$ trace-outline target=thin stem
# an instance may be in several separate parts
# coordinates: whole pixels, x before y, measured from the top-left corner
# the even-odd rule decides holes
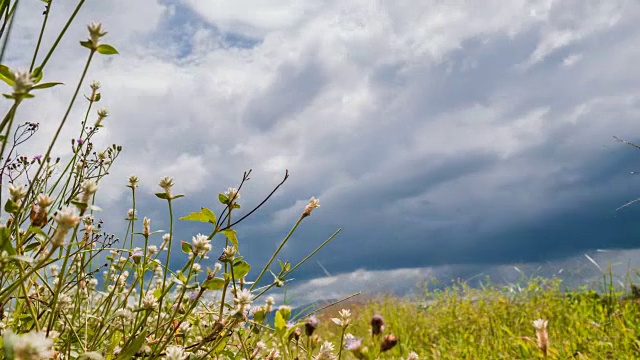
[[[48,2],[46,2],[45,9],[45,15],[40,32],[37,43],[30,66],[30,70],[28,71],[32,72],[34,68],[35,63],[40,47],[48,19],[51,7],[53,0],[48,0]]]
[[[259,282],[264,274],[268,269],[271,264],[277,255],[281,250],[292,235],[304,217],[300,215],[300,218],[296,222],[285,238],[282,241],[277,249],[273,254],[270,259],[264,267],[252,286],[250,288],[251,291]]]
[[[0,64],[3,61],[11,31],[13,27],[15,17],[15,13],[20,0],[16,0],[11,10],[8,15],[10,17],[9,21],[9,25],[7,29],[7,32],[0,51]]]

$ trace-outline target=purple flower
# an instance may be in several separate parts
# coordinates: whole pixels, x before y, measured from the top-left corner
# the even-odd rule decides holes
[[[40,155],[36,155],[33,157],[33,161],[34,160],[40,161],[42,159],[42,155],[38,154]]]
[[[345,340],[344,349],[351,351],[355,351],[361,348],[362,344],[362,338],[358,339],[354,337],[350,337]]]
[[[79,145],[82,145],[84,141],[82,138],[78,138],[77,141]]]

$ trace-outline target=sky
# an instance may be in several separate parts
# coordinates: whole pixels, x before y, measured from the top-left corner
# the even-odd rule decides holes
[[[251,180],[242,188],[238,217],[253,208],[279,183],[287,169],[291,176],[267,204],[237,228],[241,253],[257,268],[265,262],[299,216],[311,196],[319,197],[321,207],[302,223],[279,257],[296,263],[339,228],[338,237],[297,272],[293,291],[308,297],[312,287],[341,294],[364,289],[405,290],[430,277],[467,278],[480,274],[508,277],[519,276],[513,264],[533,272],[542,265],[553,271],[580,266],[594,267],[583,255],[588,252],[601,261],[629,262],[640,242],[639,205],[616,209],[640,196],[640,182],[630,172],[640,169],[640,151],[613,138],[638,141],[640,94],[640,2],[629,0],[396,1],[190,0],[87,1],[45,72],[45,81],[62,81],[68,85],[42,92],[17,115],[19,120],[40,122],[42,131],[21,151],[29,157],[43,151],[36,145],[50,139],[78,80],[88,52],[77,43],[87,37],[86,23],[100,21],[108,33],[103,41],[116,47],[121,55],[96,58],[87,77],[102,82],[102,105],[110,110],[96,147],[117,143],[125,149],[100,191],[99,204],[108,230],[122,236],[126,211],[132,206],[126,176],[140,176],[139,215],[152,218],[152,228],[168,230],[167,205],[154,197],[160,176],[174,176],[176,192],[186,196],[175,203],[177,217],[206,206],[218,213],[217,194],[238,185],[245,170],[252,169]],[[27,68],[42,20],[42,2],[22,1],[5,61],[11,68]],[[76,4],[70,1],[54,3],[43,46],[48,49]],[[85,105],[76,106],[56,153],[69,156],[68,140],[77,134]],[[176,238],[186,240],[209,228],[182,222],[176,226]]]

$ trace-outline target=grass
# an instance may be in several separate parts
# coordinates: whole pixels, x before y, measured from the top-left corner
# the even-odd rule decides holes
[[[443,290],[426,291],[420,300],[386,296],[349,307],[352,311],[352,324],[347,331],[365,340],[371,348],[370,323],[373,314],[380,314],[385,320],[385,333],[394,333],[399,339],[398,345],[386,353],[381,354],[380,359],[406,359],[410,351],[415,351],[421,359],[527,359],[546,358],[539,346],[533,321],[539,319],[548,319],[548,359],[640,359],[640,304],[637,291],[628,294],[621,291],[596,292],[585,287],[572,291],[563,290],[561,279],[533,278],[520,287],[491,285],[480,288],[473,288],[463,283],[455,283]],[[331,323],[318,329],[321,338],[337,339],[341,331]],[[324,315],[323,319],[336,315],[329,313]],[[357,358],[350,354],[348,358]]]

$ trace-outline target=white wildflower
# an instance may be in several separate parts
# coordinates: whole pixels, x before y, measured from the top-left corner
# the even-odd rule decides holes
[[[53,356],[53,342],[51,338],[47,338],[45,333],[41,332],[30,332],[19,337],[15,340],[13,348],[14,352],[14,359],[19,360],[25,360],[48,359]]]

